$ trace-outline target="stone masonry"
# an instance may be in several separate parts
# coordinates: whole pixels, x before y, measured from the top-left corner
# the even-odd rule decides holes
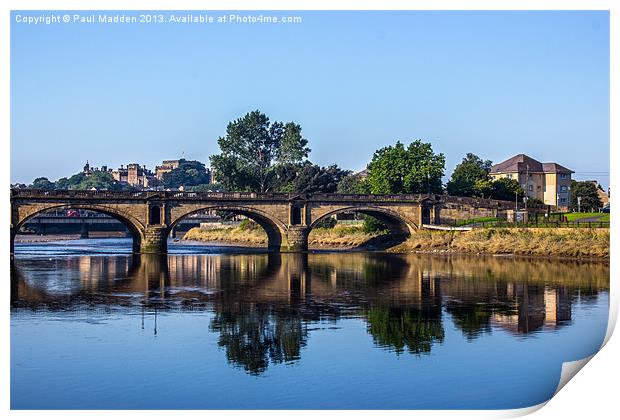
[[[441,220],[440,212],[446,201],[444,197],[436,195],[369,195],[323,194],[255,193],[235,193],[209,192],[205,193],[171,192],[121,192],[99,191],[48,191],[13,189],[11,193],[11,252],[14,237],[25,222],[43,212],[58,209],[82,209],[100,212],[115,218],[127,226],[133,238],[133,249],[134,253],[161,254],[167,253],[167,238],[170,232],[181,219],[193,214],[210,210],[227,211],[246,216],[261,225],[268,235],[268,247],[270,251],[297,252],[307,250],[308,234],[320,221],[342,212],[356,212],[376,217],[387,225],[392,233],[407,236],[425,224],[436,224]],[[498,203],[484,204],[498,209]]]

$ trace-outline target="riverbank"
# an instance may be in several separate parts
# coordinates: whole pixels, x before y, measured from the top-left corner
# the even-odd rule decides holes
[[[373,239],[378,237],[383,233],[379,232],[368,233],[358,226],[337,226],[333,228],[316,228],[311,231],[308,241],[311,248],[324,249],[348,249],[361,247]],[[251,224],[247,224],[236,227],[227,227],[207,229],[193,228],[188,231],[183,237],[183,241],[222,242],[247,245],[247,244],[267,246],[268,237],[262,228]]]
[[[496,229],[477,229],[469,231],[445,231],[419,230],[404,242],[388,249],[389,252],[451,253],[538,256],[609,259],[610,234],[608,229],[540,228],[498,228]],[[343,249],[362,248],[372,240],[380,239],[381,233],[365,233],[362,227],[354,226],[338,226],[334,228],[316,228],[309,234],[309,249]],[[267,235],[259,228],[236,227],[236,228],[208,229],[193,228],[182,239],[205,242],[220,242],[263,245],[267,245]]]
[[[608,259],[610,255],[610,231],[605,228],[582,229],[568,228],[492,228],[467,231],[447,231],[419,230],[404,242],[392,247],[388,247],[387,251],[397,253],[449,253],[584,258]],[[309,248],[325,250],[348,250],[355,249],[364,250],[381,249],[386,247],[384,232],[366,233],[362,226],[338,226],[331,228],[314,228],[309,237]],[[209,229],[193,228],[184,235],[182,242],[211,243],[257,248],[267,246],[267,235],[259,226],[247,225]],[[60,234],[58,235],[17,235],[15,243],[55,242],[81,239],[79,234]],[[121,233],[115,234],[103,232],[90,234],[91,238],[125,236]]]
[[[476,229],[464,232],[420,230],[415,233],[406,241],[389,250],[395,252],[444,252],[474,254],[540,256],[582,258],[609,258],[610,253],[610,234],[609,229],[603,228],[583,229],[569,228],[491,228],[489,229]]]

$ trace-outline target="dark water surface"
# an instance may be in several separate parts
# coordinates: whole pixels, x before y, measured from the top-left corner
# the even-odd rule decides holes
[[[15,409],[44,408],[433,408],[518,408],[540,403],[554,395],[563,362],[590,356],[600,348],[606,329],[608,313],[609,265],[602,263],[493,257],[458,257],[356,253],[270,254],[214,247],[171,244],[168,258],[126,255],[131,246],[127,239],[104,239],[17,245],[11,276],[11,406]]]

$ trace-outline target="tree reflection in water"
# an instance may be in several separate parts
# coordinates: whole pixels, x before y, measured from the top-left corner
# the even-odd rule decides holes
[[[445,335],[441,320],[437,315],[431,316],[427,313],[414,309],[382,307],[378,306],[369,308],[366,314],[368,325],[368,330],[377,345],[392,348],[399,354],[406,350],[413,354],[430,353],[432,344],[436,342],[442,343]]]
[[[250,373],[255,374],[262,373],[268,366],[270,362],[275,364],[294,361],[300,358],[301,347],[306,346],[307,329],[300,316],[293,313],[283,314],[275,311],[268,305],[253,305],[244,303],[232,309],[230,308],[222,312],[217,312],[210,326],[211,330],[220,334],[218,344],[226,349],[227,359],[234,364],[243,368]]]
[[[271,364],[294,363],[301,359],[303,350],[310,342],[311,325],[351,317],[363,319],[376,346],[396,353],[429,354],[435,344],[444,342],[444,323],[448,318],[469,341],[498,328],[517,335],[527,335],[540,330],[559,328],[570,323],[572,302],[596,299],[599,292],[609,288],[609,266],[605,263],[533,260],[511,260],[488,257],[440,257],[370,253],[326,253],[322,254],[173,255],[167,257],[83,256],[53,260],[17,257],[11,271],[11,306],[15,309],[58,311],[103,309],[118,310],[135,307],[148,310],[169,311],[204,310],[213,313],[208,329],[219,335],[218,344],[225,352],[228,362],[252,374],[262,374]],[[166,334],[160,325],[158,335]]]

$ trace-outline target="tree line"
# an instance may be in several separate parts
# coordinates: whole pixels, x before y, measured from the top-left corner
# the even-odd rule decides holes
[[[299,124],[291,122],[270,121],[267,115],[257,110],[228,123],[225,134],[217,140],[221,152],[210,156],[211,165],[218,183],[212,183],[204,163],[197,161],[181,160],[179,167],[163,175],[160,186],[165,189],[183,189],[189,191],[234,191],[367,194],[443,194],[504,200],[523,200],[524,191],[517,180],[505,178],[493,180],[489,174],[492,162],[469,152],[456,167],[446,185],[442,182],[445,172],[445,156],[441,153],[435,153],[431,144],[418,139],[412,141],[407,145],[399,141],[392,145],[377,150],[368,164],[365,176],[341,168],[336,164],[321,166],[311,162],[308,158],[311,150]],[[88,175],[81,173],[53,182],[45,178],[37,178],[29,187],[40,189],[92,189],[125,190],[134,188],[124,183],[115,181],[110,173],[96,171]],[[581,195],[582,208],[594,209],[601,206],[594,184],[575,182],[570,190]],[[571,208],[576,202],[576,195],[571,200]]]

